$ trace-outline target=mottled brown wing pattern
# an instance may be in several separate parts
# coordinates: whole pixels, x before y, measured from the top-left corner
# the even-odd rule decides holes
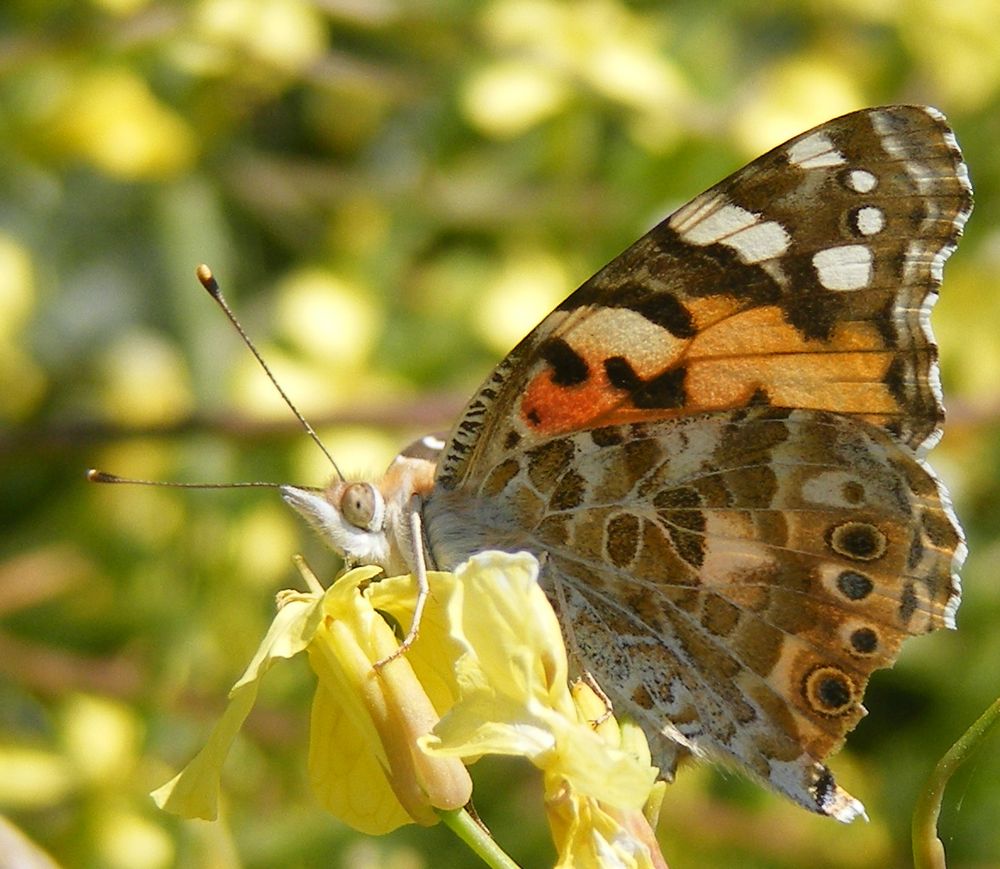
[[[542,583],[559,612],[577,666],[594,674],[618,711],[626,711],[645,727],[665,774],[671,774],[677,749],[733,762],[812,810],[848,821],[864,809],[836,785],[823,762],[864,713],[861,701],[871,671],[891,664],[904,637],[952,624],[960,593],[955,571],[965,549],[943,490],[911,452],[874,425],[830,413],[757,407],[659,422],[622,425],[549,438],[526,450],[513,452],[482,475],[470,502],[456,493],[437,491],[424,508],[430,544],[442,566],[452,566],[482,548],[529,549],[542,559]]]
[[[491,375],[460,417],[438,469],[438,485],[453,489],[510,450],[526,448],[554,434],[619,423],[662,419],[756,404],[829,410],[880,425],[914,450],[929,447],[938,437],[942,412],[935,367],[936,349],[927,324],[945,262],[971,209],[971,187],[954,138],[939,112],[923,107],[897,106],[864,110],[830,121],[772,150],[681,208],[585,283],[536,328]]]

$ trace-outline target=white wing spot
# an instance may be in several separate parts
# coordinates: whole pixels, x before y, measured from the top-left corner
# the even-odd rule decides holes
[[[779,223],[772,221],[761,222],[759,216],[733,204],[727,204],[693,221],[671,219],[671,223],[684,241],[701,246],[717,243],[724,244],[736,251],[742,261],[749,264],[776,258],[785,253],[790,241],[789,235]]]
[[[781,225],[774,221],[768,221],[750,227],[722,240],[724,244],[736,250],[742,261],[750,264],[777,258],[786,252],[790,241],[789,235]]]
[[[847,291],[859,290],[869,285],[872,275],[872,254],[869,248],[863,245],[848,245],[821,250],[813,256],[812,263],[816,270],[821,284],[828,290]]]
[[[433,435],[426,435],[421,439],[423,444],[430,449],[435,450],[443,450],[446,445],[443,440]]]
[[[878,233],[885,227],[885,216],[881,209],[874,206],[865,206],[858,210],[855,216],[855,224],[858,232],[866,236],[870,236]]]
[[[854,169],[847,173],[846,179],[846,183],[849,188],[855,192],[860,193],[867,193],[874,189],[877,184],[877,180],[876,176],[866,170],[858,169]]]
[[[789,147],[787,154],[790,163],[804,169],[810,169],[827,168],[844,164],[847,159],[837,150],[832,141],[826,133],[819,132],[808,136],[796,142]]]
[[[723,241],[730,236],[753,225],[758,222],[758,216],[736,205],[726,204],[683,229],[675,224],[675,218],[670,222],[677,229],[683,240],[696,245],[706,245]]]

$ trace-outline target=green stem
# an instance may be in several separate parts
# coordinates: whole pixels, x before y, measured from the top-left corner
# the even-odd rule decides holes
[[[937,826],[944,790],[951,776],[981,742],[989,731],[1000,719],[1000,698],[998,698],[953,745],[937,764],[917,802],[912,820],[912,844],[915,869],[945,869],[946,865],[944,847],[937,835]]]
[[[449,810],[436,810],[443,821],[485,864],[493,869],[519,869],[518,865],[504,852],[484,827],[477,823],[465,809]]]

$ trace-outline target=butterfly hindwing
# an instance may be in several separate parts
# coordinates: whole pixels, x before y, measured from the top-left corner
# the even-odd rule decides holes
[[[558,435],[508,457],[484,475],[469,506],[459,511],[447,496],[429,499],[425,512],[431,547],[447,563],[457,563],[473,552],[496,545],[543,553],[541,582],[558,610],[577,668],[594,674],[618,710],[628,712],[645,726],[661,764],[671,764],[676,747],[736,764],[812,810],[849,820],[862,808],[836,785],[823,762],[865,713],[861,701],[871,671],[891,664],[904,637],[952,624],[960,590],[954,571],[962,556],[961,534],[938,484],[905,447],[871,424],[824,412],[759,407]]]

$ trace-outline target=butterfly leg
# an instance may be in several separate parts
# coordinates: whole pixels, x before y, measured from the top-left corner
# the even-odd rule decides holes
[[[414,543],[413,547],[414,563],[414,574],[417,585],[417,591],[412,622],[407,634],[393,653],[378,661],[373,665],[375,669],[379,669],[406,652],[417,639],[423,612],[429,593],[429,587],[424,550],[422,543],[423,537],[421,520],[419,510],[414,509],[409,512],[411,537]]]

